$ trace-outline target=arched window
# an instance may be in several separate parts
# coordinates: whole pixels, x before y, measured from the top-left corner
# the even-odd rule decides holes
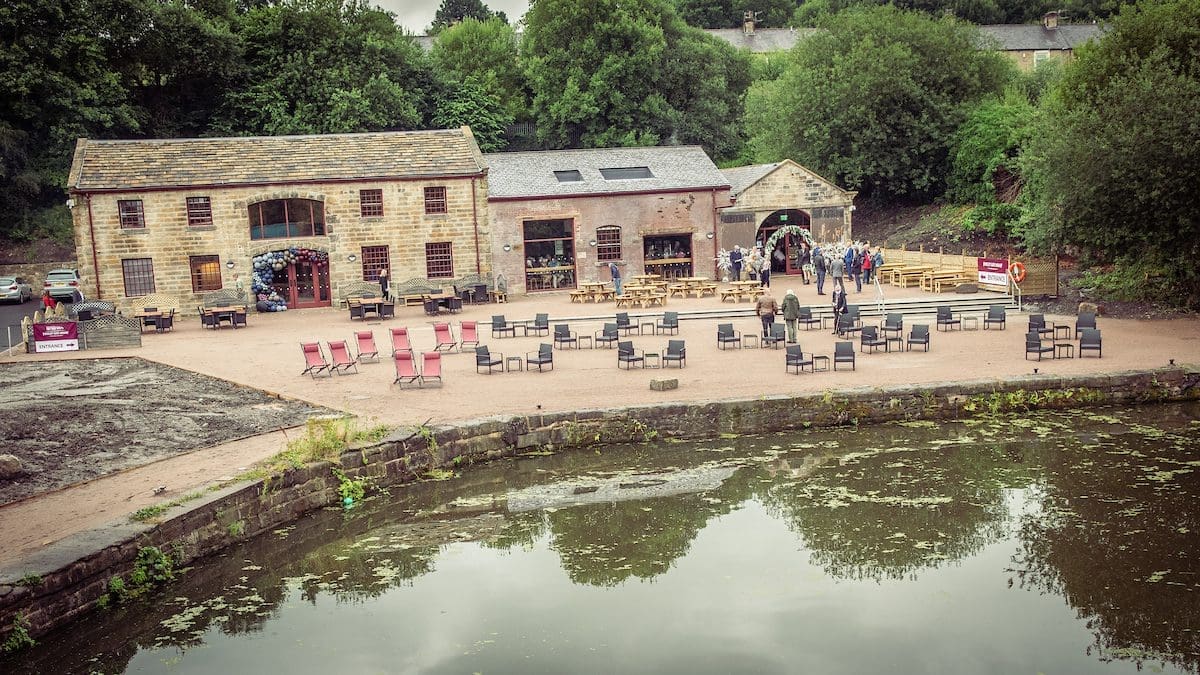
[[[597,260],[602,261],[611,261],[620,260],[622,251],[621,240],[621,228],[616,226],[605,226],[597,229],[596,233],[597,253]]]
[[[325,226],[323,201],[293,198],[270,200],[249,204],[250,239],[255,240],[326,235]]]

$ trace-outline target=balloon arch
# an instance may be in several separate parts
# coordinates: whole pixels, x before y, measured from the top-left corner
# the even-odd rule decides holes
[[[299,261],[307,261],[312,263],[314,267],[321,269],[327,269],[329,264],[329,252],[293,246],[285,249],[267,252],[257,255],[252,258],[253,275],[251,285],[252,290],[256,295],[262,293],[270,293],[273,289],[272,285],[281,272],[283,280],[287,279],[286,267],[295,265]]]

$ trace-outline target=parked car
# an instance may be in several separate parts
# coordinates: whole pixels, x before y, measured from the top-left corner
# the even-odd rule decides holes
[[[0,277],[0,300],[7,301],[14,301],[19,304],[26,302],[32,297],[32,288],[23,277]]]
[[[48,272],[43,284],[43,289],[49,291],[50,296],[59,301],[74,302],[81,301],[83,297],[81,280],[77,270],[73,269],[53,269]]]

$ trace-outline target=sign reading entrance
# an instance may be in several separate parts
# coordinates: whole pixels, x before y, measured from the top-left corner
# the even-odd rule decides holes
[[[1007,259],[996,259],[978,258],[977,262],[978,280],[980,284],[1007,286],[1008,263]]]
[[[48,352],[79,351],[77,324],[73,322],[67,323],[45,323],[33,324],[33,330],[35,345],[35,351],[39,353]]]

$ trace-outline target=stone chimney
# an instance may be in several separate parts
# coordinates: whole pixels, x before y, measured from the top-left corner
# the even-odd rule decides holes
[[[743,31],[745,35],[755,35],[755,26],[756,20],[754,11],[744,11],[743,24]]]
[[[1060,16],[1060,11],[1052,11],[1043,15],[1042,20],[1044,29],[1049,30],[1055,30],[1057,29]]]

